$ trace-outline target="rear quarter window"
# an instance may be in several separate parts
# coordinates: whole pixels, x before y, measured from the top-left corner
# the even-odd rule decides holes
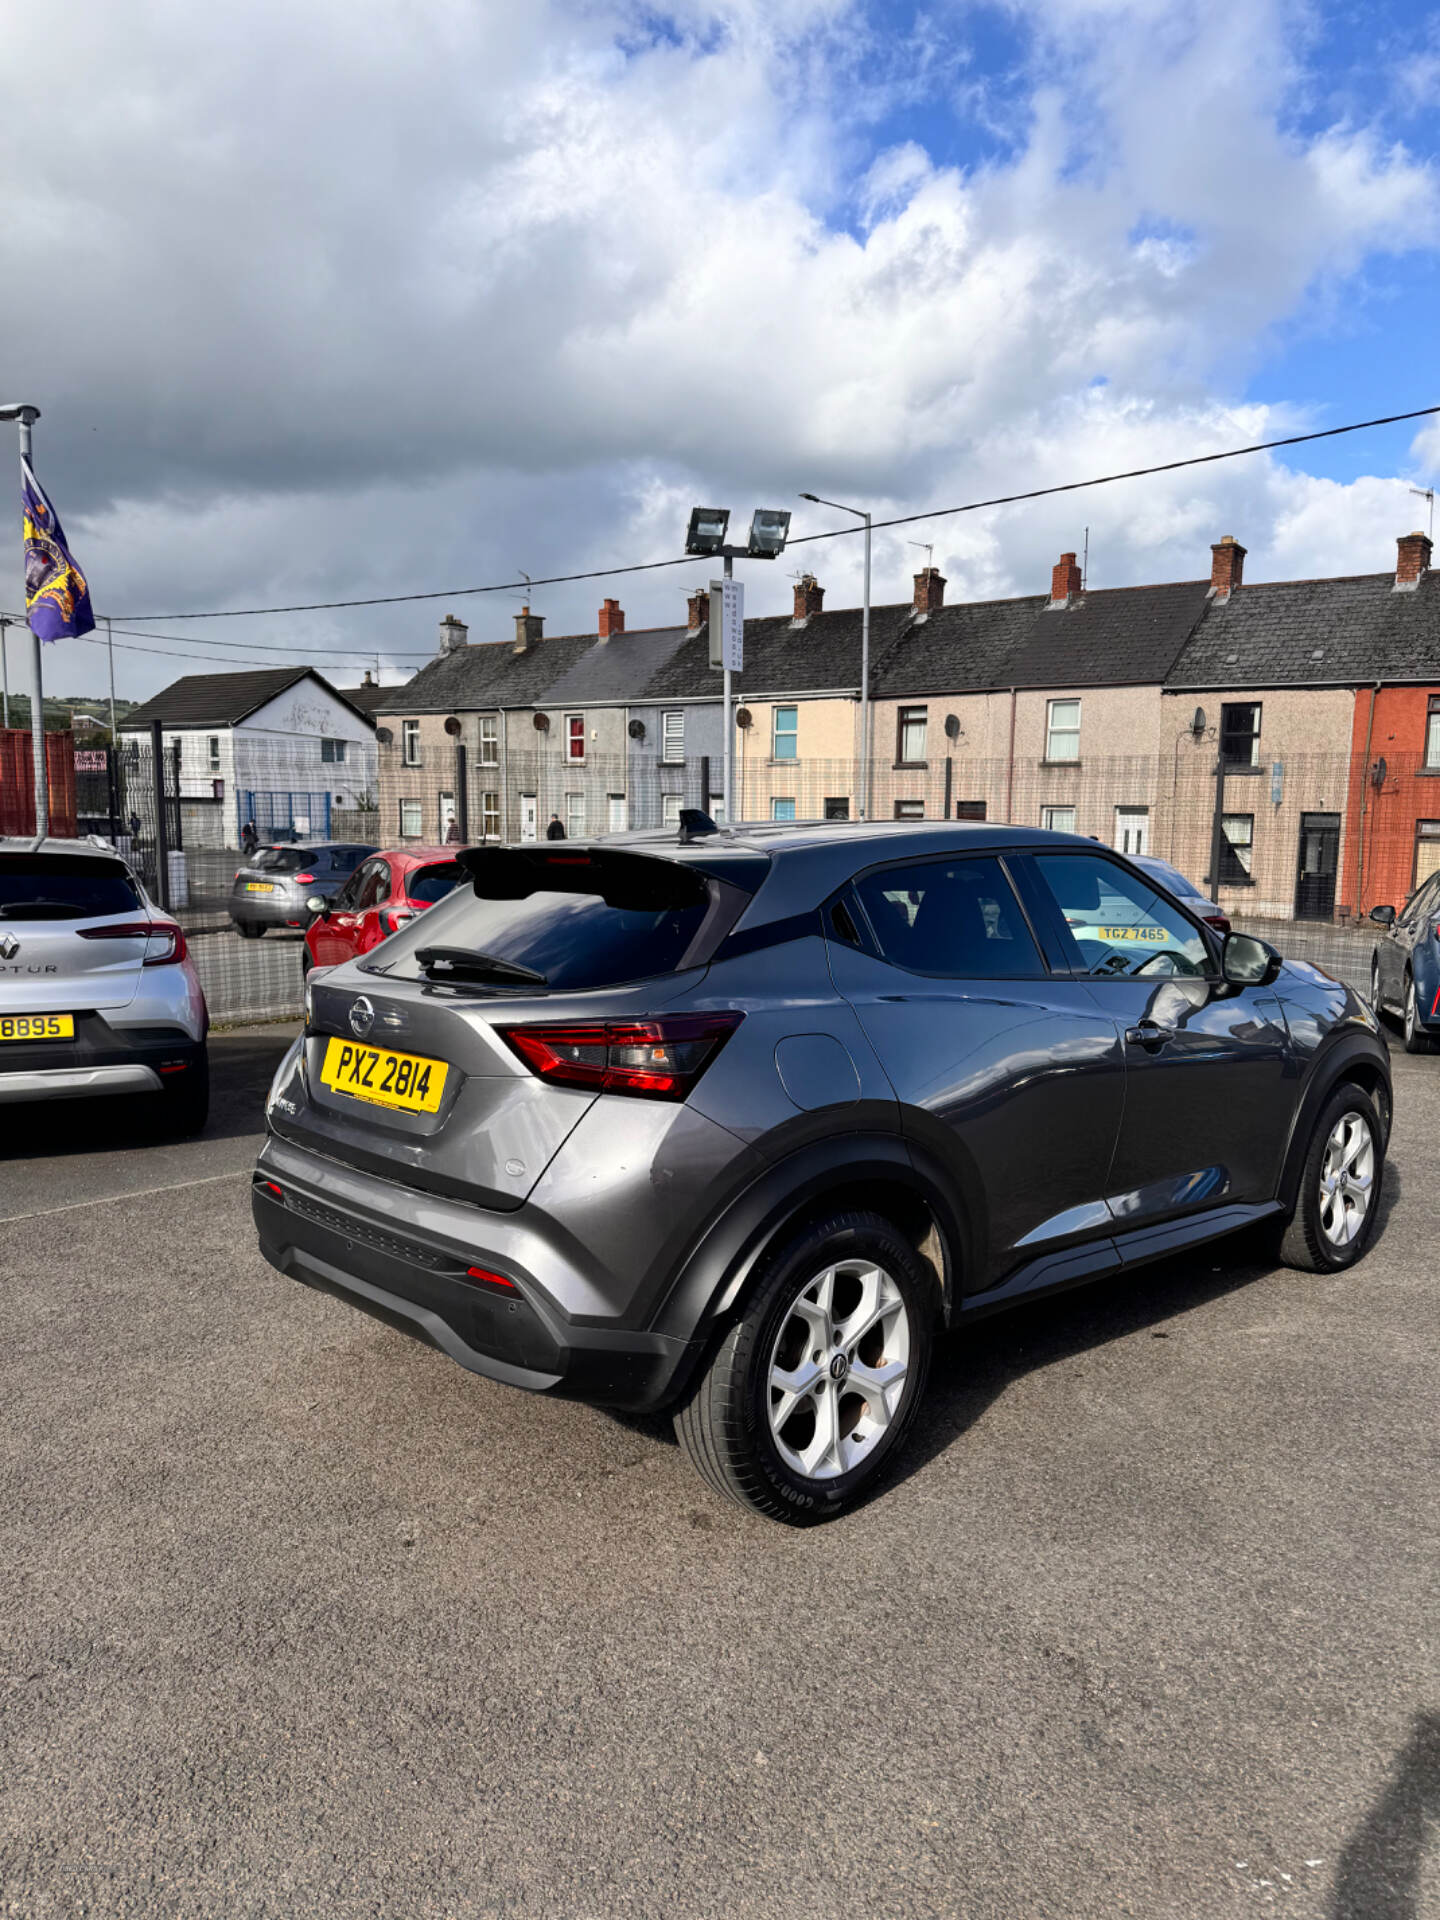
[[[144,904],[127,868],[111,858],[80,856],[52,857],[6,854],[0,856],[0,921],[79,919],[131,912]]]
[[[447,896],[465,876],[456,862],[439,863],[416,870],[408,876],[405,891],[410,899],[432,905]]]
[[[1044,967],[1020,908],[997,859],[921,861],[873,872],[855,881],[855,889],[884,958],[908,971],[947,977],[1011,978],[1040,976]]]

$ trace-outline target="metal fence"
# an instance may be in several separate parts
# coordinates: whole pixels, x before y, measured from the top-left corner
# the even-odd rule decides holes
[[[1126,852],[1163,858],[1221,905],[1236,925],[1257,931],[1291,957],[1308,959],[1364,988],[1375,934],[1364,916],[1373,904],[1400,904],[1440,861],[1440,770],[1392,757],[1387,766],[1336,753],[1217,768],[1214,750],[1193,749],[1187,737],[1171,755],[1123,755],[1047,764],[958,754],[921,765],[873,764],[868,785],[872,818],[1005,821],[1077,832]],[[79,751],[74,774],[78,829],[113,840],[184,927],[216,1021],[295,1017],[302,1009],[302,927],[242,940],[226,909],[240,854],[240,821],[253,819],[265,838],[330,838],[365,847],[433,844],[461,826],[459,811],[445,812],[446,791],[406,798],[379,761],[379,801],[350,767],[320,766],[316,740],[267,741],[268,787],[230,786],[171,745],[156,759],[150,739],[123,739],[120,749]],[[502,770],[472,766],[464,817],[469,841],[539,838],[556,825],[573,839],[676,821],[682,806],[719,812],[722,772],[717,759],[589,758],[581,767],[538,753],[513,756]],[[852,760],[736,757],[738,816],[753,821],[856,818],[865,784]]]

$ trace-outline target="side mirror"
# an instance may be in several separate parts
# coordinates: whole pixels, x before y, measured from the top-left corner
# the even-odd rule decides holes
[[[309,912],[322,920],[328,920],[330,911],[328,901],[321,895],[312,895],[307,900],[306,905]]]
[[[1386,927],[1392,926],[1396,918],[1396,911],[1393,905],[1380,905],[1371,909],[1368,916],[1371,921]]]
[[[1276,978],[1282,964],[1282,956],[1268,943],[1247,934],[1232,932],[1225,937],[1221,958],[1222,974],[1227,983],[1240,987],[1268,986]]]

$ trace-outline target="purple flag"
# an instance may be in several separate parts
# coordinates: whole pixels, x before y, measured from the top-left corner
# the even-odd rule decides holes
[[[27,460],[22,460],[22,495],[27,613],[32,631],[43,641],[74,637],[92,631],[95,626],[87,582],[68,549],[59,519]]]

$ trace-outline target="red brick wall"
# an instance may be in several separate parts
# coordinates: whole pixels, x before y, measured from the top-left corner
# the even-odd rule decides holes
[[[1423,771],[1430,698],[1440,696],[1439,686],[1361,690],[1356,696],[1352,735],[1352,768],[1348,794],[1345,864],[1339,896],[1362,915],[1377,904],[1401,905],[1412,889],[1415,869],[1417,820],[1440,820],[1440,775]],[[1371,771],[1382,757],[1387,764],[1383,786],[1372,784]]]

